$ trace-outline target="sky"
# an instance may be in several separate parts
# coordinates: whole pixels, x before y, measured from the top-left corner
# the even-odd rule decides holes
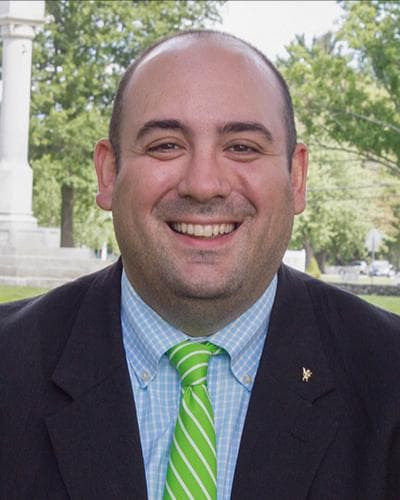
[[[284,57],[286,53],[285,48],[294,38],[296,34],[305,34],[307,41],[311,41],[313,37],[337,28],[337,23],[343,11],[335,1],[327,0],[268,0],[248,1],[230,0],[222,7],[221,12],[223,19],[222,30],[238,36],[248,41],[264,52],[271,60],[275,60],[278,55]]]

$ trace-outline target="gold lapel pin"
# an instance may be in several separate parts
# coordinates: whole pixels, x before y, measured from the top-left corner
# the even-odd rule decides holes
[[[311,370],[304,367],[303,366],[303,370],[302,381],[304,382],[308,382],[312,375],[313,374]]]

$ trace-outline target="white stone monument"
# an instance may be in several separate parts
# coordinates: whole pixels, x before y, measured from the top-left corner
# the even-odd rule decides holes
[[[44,23],[44,1],[4,1],[0,1],[0,29],[3,44],[2,81],[2,103],[0,117],[0,248],[4,252],[24,246],[41,246],[45,243],[58,245],[57,236],[54,232],[37,227],[37,221],[32,215],[32,170],[28,163],[28,149],[30,102],[32,46],[36,28]]]
[[[0,119],[0,283],[16,283],[43,286],[51,286],[106,265],[99,259],[93,259],[90,249],[71,249],[59,248],[60,238],[60,228],[40,228],[32,214],[32,170],[28,162],[28,150],[31,82],[32,42],[36,31],[45,21],[45,1],[0,0],[0,32],[3,43],[2,82],[2,93]]]

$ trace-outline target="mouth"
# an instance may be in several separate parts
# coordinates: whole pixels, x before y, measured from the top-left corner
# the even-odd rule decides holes
[[[209,224],[203,224],[180,222],[173,222],[169,224],[169,225],[172,230],[177,233],[194,237],[199,238],[215,238],[229,234],[235,231],[239,227],[239,223],[231,223]]]

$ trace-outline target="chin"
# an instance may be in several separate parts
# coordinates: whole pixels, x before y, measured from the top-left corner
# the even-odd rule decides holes
[[[240,287],[218,283],[218,285],[215,283],[211,284],[202,282],[194,283],[195,282],[187,283],[177,283],[175,280],[173,288],[173,292],[176,297],[183,298],[190,300],[211,300],[226,299],[232,296]]]

